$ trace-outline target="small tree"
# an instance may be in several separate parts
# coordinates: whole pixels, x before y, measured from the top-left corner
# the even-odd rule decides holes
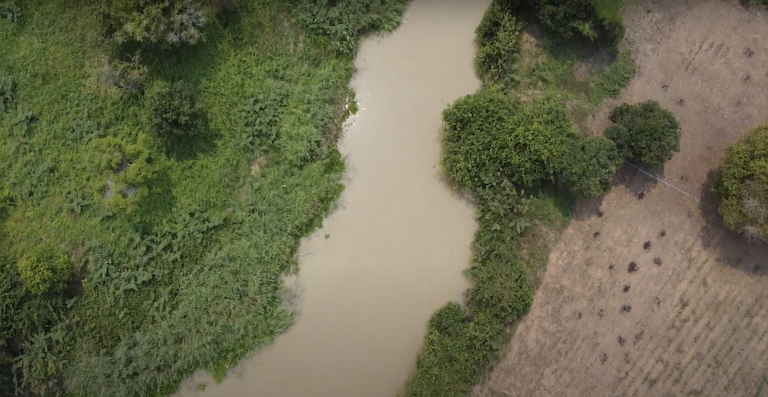
[[[712,188],[720,200],[719,211],[723,217],[725,226],[731,230],[738,231],[746,235],[749,239],[760,238],[768,238],[768,126],[763,126],[753,131],[740,142],[736,143],[727,150],[725,159],[719,170],[718,180]]]
[[[208,17],[204,7],[200,4],[192,0],[113,0],[106,12],[111,18],[114,31],[114,38],[118,44],[133,42],[146,46],[167,49],[184,45],[194,45],[203,39],[202,29],[206,25]]]
[[[508,97],[497,89],[486,89],[459,99],[442,113],[446,131],[445,135],[443,164],[449,176],[460,185],[471,190],[497,184],[505,179],[517,186],[525,188],[538,185],[547,180],[553,181],[563,167],[563,160],[568,152],[570,139],[574,135],[562,104],[548,98],[532,103],[512,103]]]
[[[24,286],[29,292],[37,295],[41,295],[50,292],[58,292],[64,289],[66,285],[72,277],[73,273],[72,265],[65,252],[57,248],[51,243],[43,243],[28,253],[18,260],[17,265],[21,281]]]
[[[660,107],[659,103],[655,101],[647,101],[636,105],[622,104],[613,109],[610,115],[610,119],[614,124],[608,127],[605,132],[605,136],[615,142],[620,154],[626,158],[643,163],[652,167],[661,167],[678,151],[681,132],[679,123],[671,112]]]
[[[194,90],[192,86],[182,81],[171,83],[159,82],[148,92],[145,98],[149,121],[158,131],[164,134],[195,135],[201,115],[196,105]]]
[[[580,138],[574,139],[570,153],[564,161],[565,165],[559,179],[561,185],[575,195],[582,197],[591,197],[600,196],[607,193],[610,188],[610,184],[623,161],[614,142],[604,137]]]

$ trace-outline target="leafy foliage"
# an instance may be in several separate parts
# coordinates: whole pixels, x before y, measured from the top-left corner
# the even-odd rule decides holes
[[[73,275],[72,266],[65,252],[55,247],[50,243],[43,243],[26,254],[18,261],[17,265],[21,283],[30,293],[41,295],[50,292],[58,292],[62,290]]]
[[[16,22],[21,14],[21,9],[16,2],[16,0],[2,0],[0,3],[0,17],[8,20],[12,22]]]
[[[511,66],[519,52],[520,44],[520,31],[523,25],[518,22],[513,14],[503,9],[499,2],[494,2],[484,16],[476,31],[478,46],[475,58],[475,62],[480,76],[487,79],[496,80],[500,79]]]
[[[100,71],[99,77],[100,83],[106,90],[119,89],[118,93],[127,92],[137,95],[143,94],[143,82],[146,76],[147,71],[147,67],[141,63],[140,56],[130,56],[130,61],[114,60],[110,62],[105,62]]]
[[[563,107],[554,101],[542,100],[534,104],[514,103],[499,90],[489,89],[461,98],[444,111],[443,117],[446,127],[444,165],[451,178],[459,184],[474,190],[495,184],[502,179],[522,187],[532,187],[544,180],[553,180],[562,167],[562,161],[568,150],[568,143],[573,134]]]
[[[621,155],[652,167],[661,167],[680,149],[679,145],[681,132],[679,123],[671,112],[663,108],[655,101],[650,100],[636,105],[622,104],[613,109],[609,117],[614,124],[608,127],[605,132],[605,136],[614,141]]]
[[[399,25],[402,14],[407,4],[407,0],[369,0],[365,1],[351,0],[320,0],[301,2],[297,20],[300,26],[315,35],[327,38],[332,50],[343,55],[351,55],[356,51],[358,39],[365,34],[376,31],[384,32],[391,31]]]
[[[150,122],[156,130],[163,134],[196,135],[201,113],[197,106],[193,86],[183,81],[178,81],[171,83],[162,81],[156,83],[147,94],[145,98],[148,117]]]
[[[564,188],[581,197],[587,197],[600,196],[606,194],[610,188],[610,184],[623,162],[614,142],[604,137],[584,138],[575,140],[572,144],[570,153],[566,158],[566,165],[563,169],[560,182]]]
[[[768,127],[764,126],[756,129],[749,133],[744,139],[730,147],[727,151],[725,159],[719,170],[719,177],[713,189],[720,199],[719,211],[723,217],[725,226],[732,230],[741,232],[751,239],[760,238],[764,239],[768,238]]]
[[[16,83],[14,77],[9,75],[0,74],[0,113],[10,110],[10,106],[14,99],[16,87]]]
[[[194,0],[113,0],[106,10],[114,31],[113,37],[118,44],[134,42],[147,46],[168,49],[185,45],[195,45],[204,38],[202,31],[209,19],[205,8]]]
[[[624,36],[624,29],[621,11],[623,0],[519,0],[518,2],[532,10],[543,25],[561,38],[569,39],[577,36],[593,41],[599,40],[616,46]]]

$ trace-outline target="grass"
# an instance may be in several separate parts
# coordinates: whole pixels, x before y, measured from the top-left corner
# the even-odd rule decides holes
[[[97,72],[114,49],[101,37],[99,3],[31,0],[25,3],[16,21],[0,18],[0,76],[13,76],[15,87],[9,111],[0,112],[0,268],[4,274],[0,284],[1,394],[14,395],[14,390],[42,395],[110,396],[163,395],[174,393],[180,381],[201,367],[210,370],[219,379],[248,352],[267,344],[292,324],[293,313],[281,307],[279,275],[295,269],[299,239],[319,226],[343,188],[340,182],[344,164],[335,144],[353,71],[353,58],[360,34],[395,28],[406,1],[379,1],[363,9],[353,1],[339,2],[330,12],[327,4],[306,1],[238,3],[237,16],[208,26],[204,44],[145,57],[149,72],[146,83],[183,80],[194,86],[206,117],[203,129],[193,138],[169,139],[155,133],[144,115],[142,98],[101,89]],[[108,136],[148,152],[147,194],[130,210],[110,207],[102,195],[110,174],[97,167],[101,144]],[[28,293],[20,280],[15,263],[42,242],[55,246],[70,258],[76,275],[65,290],[39,295]],[[250,166],[259,160],[258,173]],[[270,142],[261,139],[268,131]]]

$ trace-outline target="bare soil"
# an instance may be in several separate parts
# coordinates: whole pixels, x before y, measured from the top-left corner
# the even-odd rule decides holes
[[[744,9],[737,1],[707,0],[641,0],[626,7],[627,41],[638,63],[638,74],[619,99],[600,108],[587,122],[595,132],[608,125],[607,112],[620,101],[635,103],[653,98],[674,112],[683,127],[681,150],[658,176],[684,192],[658,182],[628,165],[619,174],[609,195],[579,204],[572,222],[550,255],[548,268],[529,315],[519,324],[506,348],[502,362],[474,392],[475,396],[754,396],[768,368],[768,243],[751,243],[721,228],[709,189],[712,176],[727,147],[750,130],[768,122],[768,19],[763,8]]]

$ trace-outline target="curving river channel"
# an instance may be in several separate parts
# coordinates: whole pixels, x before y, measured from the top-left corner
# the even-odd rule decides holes
[[[351,84],[357,95],[360,110],[345,131],[340,147],[347,160],[346,188],[340,200],[339,209],[324,221],[324,227],[303,242],[300,251],[300,314],[294,326],[267,348],[246,361],[221,384],[209,384],[203,392],[187,384],[180,395],[227,397],[395,397],[414,366],[430,314],[450,300],[460,300],[467,283],[461,272],[469,265],[471,243],[475,229],[474,214],[469,204],[456,197],[442,181],[439,170],[441,112],[450,102],[479,88],[473,68],[474,31],[491,0],[416,0],[411,3],[402,26],[392,34],[364,39],[356,61],[357,72]]]

